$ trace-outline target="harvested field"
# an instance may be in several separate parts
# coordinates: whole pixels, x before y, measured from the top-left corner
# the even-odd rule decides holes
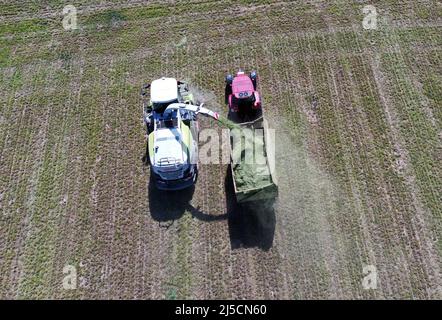
[[[63,3],[53,0],[39,2],[26,0],[0,4],[0,297],[4,299],[121,299],[417,299],[442,298],[442,9],[440,1],[273,1],[166,1],[78,0],[74,4],[78,10],[78,30],[63,30]],[[224,75],[240,68],[258,71],[266,118],[276,131],[276,167],[280,193],[272,211],[259,214],[236,206],[231,175],[227,164],[200,165],[197,185],[182,192],[164,193],[153,188],[149,169],[142,160],[146,150],[139,92],[142,84],[165,75],[186,80],[206,94],[206,106],[224,114]],[[377,12],[377,29],[363,29],[364,5],[373,5]],[[377,272],[377,289],[363,287],[366,266],[373,266]],[[67,265],[76,269],[76,289],[63,288]],[[207,119],[200,118],[201,128],[220,128]]]

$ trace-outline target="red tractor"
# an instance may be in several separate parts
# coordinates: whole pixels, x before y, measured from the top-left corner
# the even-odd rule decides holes
[[[234,77],[230,74],[226,76],[225,101],[229,108],[229,118],[233,118],[237,122],[251,121],[260,116],[262,112],[260,95],[257,89],[257,73],[253,70],[249,75],[240,70]]]

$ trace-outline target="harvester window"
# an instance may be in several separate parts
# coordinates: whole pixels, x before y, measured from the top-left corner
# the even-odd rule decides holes
[[[174,119],[166,120],[160,120],[157,122],[157,126],[159,129],[164,128],[177,128],[178,126],[178,121],[175,117]]]
[[[164,120],[164,123],[167,128],[174,128],[174,121],[172,120]]]
[[[173,103],[178,103],[178,101],[177,99],[172,101],[166,102],[155,102],[152,104],[153,108],[156,112],[160,112],[160,113],[164,112],[164,111],[167,107],[168,106]]]

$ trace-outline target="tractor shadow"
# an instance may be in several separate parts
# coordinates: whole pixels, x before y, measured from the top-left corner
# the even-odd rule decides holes
[[[152,177],[150,177],[148,189],[149,207],[150,214],[154,220],[158,222],[161,227],[169,228],[177,220],[181,218],[186,211],[190,213],[193,217],[205,222],[209,222],[227,219],[227,214],[214,216],[201,211],[199,207],[196,208],[190,204],[195,191],[195,185],[179,191],[164,191],[156,188]]]
[[[233,183],[230,166],[228,168],[225,180],[226,202],[228,218],[228,224],[231,246],[232,250],[240,248],[251,248],[256,247],[267,252],[272,247],[274,237],[276,221],[274,208],[272,204],[268,203],[264,205],[256,204],[253,206],[246,206],[237,203]]]

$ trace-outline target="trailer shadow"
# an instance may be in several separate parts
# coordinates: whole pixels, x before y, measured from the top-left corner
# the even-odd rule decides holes
[[[236,200],[230,166],[228,166],[225,182],[226,200],[228,219],[228,224],[231,246],[232,249],[257,247],[267,252],[272,247],[273,243],[276,222],[274,209],[272,203],[260,203],[253,206],[249,206],[238,204]]]
[[[149,204],[149,210],[151,215],[154,220],[159,222],[160,226],[168,228],[175,222],[173,221],[180,219],[186,211],[194,217],[202,221],[209,222],[223,220],[227,219],[227,214],[214,216],[215,215],[210,215],[204,212],[198,207],[196,208],[190,204],[193,197],[195,189],[195,186],[190,187],[179,191],[164,191],[156,189],[152,176],[149,182],[148,190]]]

